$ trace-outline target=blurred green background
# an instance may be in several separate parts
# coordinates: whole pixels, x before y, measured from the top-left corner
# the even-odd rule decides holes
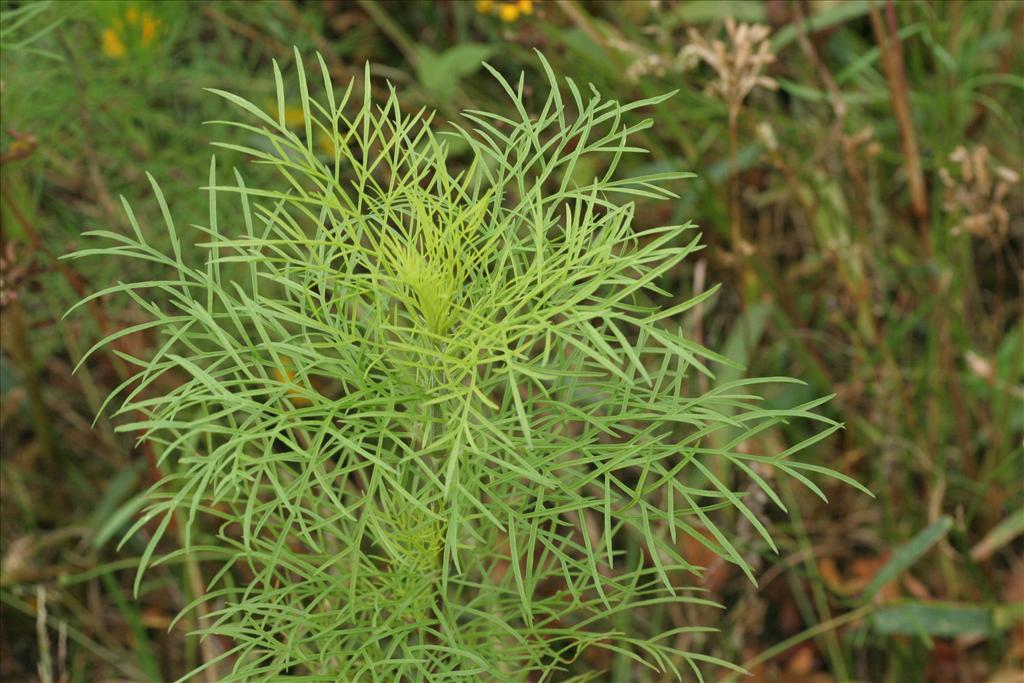
[[[835,392],[827,413],[847,425],[841,434],[816,445],[808,457],[866,483],[876,500],[841,486],[827,488],[829,504],[777,481],[790,516],[765,503],[757,510],[781,547],[776,556],[737,518],[734,529],[759,574],[757,587],[694,543],[683,552],[710,568],[698,582],[725,610],[658,610],[636,616],[670,628],[699,622],[718,626],[717,636],[688,635],[687,647],[746,665],[758,682],[947,681],[1006,683],[1024,675],[1024,328],[1022,324],[1024,101],[1024,6],[1021,2],[749,1],[289,1],[275,2],[4,2],[1,7],[2,157],[0,532],[0,676],[5,681],[174,681],[207,655],[183,620],[168,631],[171,620],[202,586],[203,559],[153,569],[135,599],[129,587],[147,529],[115,548],[143,493],[160,475],[153,453],[128,441],[102,416],[92,424],[105,395],[128,375],[124,360],[104,351],[73,375],[78,360],[100,337],[143,320],[135,309],[101,299],[66,320],[61,315],[83,295],[130,276],[119,263],[59,260],[91,229],[128,230],[121,195],[155,234],[160,223],[145,171],[158,178],[179,225],[203,221],[211,139],[225,140],[224,130],[202,124],[234,114],[205,88],[222,88],[273,107],[272,59],[290,74],[295,45],[310,67],[321,51],[339,88],[370,64],[380,92],[390,80],[405,107],[437,109],[439,126],[462,110],[509,106],[480,61],[528,84],[544,82],[533,49],[542,50],[557,74],[624,101],[678,89],[674,98],[632,115],[656,121],[637,138],[651,153],[626,160],[632,171],[691,170],[699,177],[679,185],[680,201],[638,206],[639,222],[696,221],[709,248],[665,280],[665,289],[687,297],[722,282],[722,292],[680,322],[691,337],[745,364],[752,375],[795,375],[809,384],[768,397],[784,405]],[[606,653],[577,663],[614,682],[662,680]],[[262,168],[229,151],[217,150],[218,163],[257,178]],[[807,435],[788,427],[762,436],[778,452]],[[136,333],[120,343],[125,352],[142,355],[154,339]]]

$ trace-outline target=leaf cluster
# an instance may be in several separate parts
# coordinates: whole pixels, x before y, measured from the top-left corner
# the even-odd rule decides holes
[[[512,103],[513,117],[473,110],[440,134],[427,111],[404,111],[393,89],[382,104],[370,97],[370,74],[336,94],[322,59],[322,93],[316,98],[298,59],[297,83],[304,131],[286,126],[286,79],[274,64],[277,110],[272,113],[232,93],[212,91],[237,106],[243,120],[217,122],[245,132],[248,144],[221,144],[275,170],[277,182],[251,188],[238,170],[225,177],[211,161],[202,259],[193,263],[154,179],[172,253],[157,250],[125,202],[134,233],[95,232],[106,244],[73,255],[139,260],[167,273],[160,279],[116,284],[89,296],[126,295],[148,314],[148,320],[104,338],[94,349],[135,333],[158,334],[157,348],[148,358],[125,357],[138,371],[112,394],[127,429],[157,445],[166,474],[134,529],[156,524],[140,568],[198,550],[223,559],[202,600],[211,610],[203,632],[233,642],[223,681],[296,680],[322,681],[587,680],[594,675],[575,663],[588,648],[601,648],[679,677],[712,658],[675,647],[675,636],[706,627],[621,626],[630,611],[667,603],[708,604],[680,575],[700,572],[680,551],[687,536],[752,574],[734,542],[716,520],[718,509],[733,508],[773,547],[770,532],[718,468],[725,462],[783,508],[765,471],[791,476],[824,497],[809,475],[842,476],[789,457],[840,428],[812,411],[826,398],[785,410],[763,408],[756,387],[786,378],[738,379],[696,394],[694,378],[729,360],[683,337],[677,318],[715,291],[659,309],[659,279],[700,247],[693,225],[635,226],[635,200],[671,200],[670,186],[688,172],[618,177],[619,160],[644,151],[629,140],[652,123],[624,124],[624,116],[669,96],[622,104],[558,79],[541,57],[550,91],[536,108],[524,85],[490,70]],[[791,418],[820,424],[817,434],[778,453],[749,452],[758,435]],[[160,540],[172,522],[192,530],[201,515],[217,537],[160,555]],[[603,170],[593,181],[577,182],[577,169],[595,158]],[[312,142],[324,135],[333,141],[333,156]],[[469,164],[454,163],[453,148],[469,154]]]

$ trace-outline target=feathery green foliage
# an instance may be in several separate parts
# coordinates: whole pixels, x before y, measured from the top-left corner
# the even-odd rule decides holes
[[[297,78],[305,129],[296,134],[286,126],[285,79],[275,65],[278,106],[274,115],[230,92],[213,91],[238,106],[246,122],[219,122],[248,132],[251,145],[225,145],[277,170],[277,184],[250,188],[237,170],[228,178],[211,163],[204,263],[191,263],[156,181],[172,253],[155,249],[125,203],[135,233],[94,232],[111,244],[74,254],[144,260],[167,270],[164,279],[117,284],[92,295],[127,294],[151,319],[113,334],[95,348],[136,332],[157,332],[161,339],[150,359],[126,358],[139,372],[116,391],[128,429],[157,445],[167,475],[151,494],[151,504],[133,529],[157,524],[140,567],[200,549],[194,545],[160,556],[160,539],[173,519],[191,529],[200,517],[214,526],[220,543],[200,550],[223,559],[203,599],[212,610],[204,630],[233,642],[221,680],[394,681],[587,680],[594,675],[577,662],[586,648],[604,648],[680,677],[716,659],[674,648],[675,631],[622,632],[617,615],[670,602],[707,604],[694,589],[679,588],[681,572],[699,572],[679,550],[687,535],[748,572],[741,550],[715,522],[715,510],[732,506],[772,545],[768,529],[723,476],[722,465],[747,476],[781,507],[763,472],[769,466],[822,494],[809,475],[842,476],[790,458],[840,427],[811,411],[827,398],[784,411],[760,408],[756,386],[788,378],[740,379],[697,395],[695,377],[729,361],[683,337],[675,319],[714,291],[663,309],[650,303],[662,275],[700,247],[692,224],[635,228],[633,199],[672,199],[667,184],[691,173],[616,177],[620,157],[643,152],[629,138],[651,124],[623,125],[623,113],[655,104],[668,96],[623,105],[557,79],[542,57],[551,90],[538,109],[528,101],[524,82],[510,83],[494,70],[518,117],[473,110],[447,133],[435,133],[429,113],[403,111],[393,91],[382,106],[372,102],[369,72],[337,98],[322,60],[323,94],[315,99],[300,63]],[[740,444],[787,419],[819,422],[818,434],[779,453],[749,453]],[[590,156],[611,160],[598,179],[579,185],[574,170]],[[471,154],[469,168],[453,173],[449,148]],[[333,157],[313,142],[326,137]]]

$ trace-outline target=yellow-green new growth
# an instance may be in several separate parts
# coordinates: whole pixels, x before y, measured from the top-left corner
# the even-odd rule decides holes
[[[483,251],[478,244],[481,222],[485,219],[490,196],[489,192],[473,204],[464,206],[440,199],[418,188],[410,188],[406,197],[405,215],[398,215],[394,229],[384,235],[383,253],[389,269],[401,285],[407,289],[406,305],[411,316],[423,324],[430,333],[440,337],[448,334],[454,321],[471,303],[466,300],[466,283],[479,269]]]

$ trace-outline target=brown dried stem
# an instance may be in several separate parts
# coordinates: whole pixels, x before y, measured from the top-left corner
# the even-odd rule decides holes
[[[881,53],[883,65],[889,87],[893,110],[900,130],[901,144],[911,197],[911,211],[927,254],[931,254],[931,240],[929,228],[929,218],[928,199],[909,102],[909,89],[907,84],[901,45],[897,38],[898,26],[893,3],[888,0],[886,7],[887,26],[877,5],[872,1],[869,12],[872,26]]]

